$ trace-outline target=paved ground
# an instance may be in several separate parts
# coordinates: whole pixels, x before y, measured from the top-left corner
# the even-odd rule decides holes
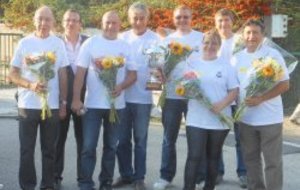
[[[3,190],[18,190],[18,178],[19,152],[18,129],[17,121],[12,117],[17,112],[9,110],[15,110],[13,95],[14,90],[0,90],[0,184],[4,184]],[[285,127],[284,133],[284,190],[299,190],[300,182],[298,179],[300,175],[300,127],[292,125],[286,122],[288,127]],[[159,171],[161,154],[162,128],[160,125],[152,124],[149,129],[148,153],[147,166],[147,172],[146,181],[148,189],[152,189],[152,185],[159,178]],[[233,133],[231,133],[227,138],[224,148],[224,156],[226,171],[223,183],[216,188],[219,190],[236,190],[240,189],[237,182],[235,171],[235,154]],[[62,190],[78,190],[75,178],[76,178],[76,172],[75,161],[76,157],[75,148],[75,142],[72,127],[66,145],[66,165],[64,173],[64,178],[62,186]],[[177,143],[177,153],[178,159],[177,174],[173,182],[173,186],[168,189],[177,190],[182,189],[183,183],[183,175],[186,156],[186,139],[184,133],[184,129],[182,129]],[[35,156],[38,179],[39,181],[41,179],[40,175],[41,171],[40,152],[39,139],[38,137]],[[98,173],[99,175],[102,142],[102,138],[100,136],[97,153],[98,160],[94,177],[97,187],[99,185],[97,181]],[[128,190],[132,189],[131,185],[126,187],[119,190]],[[115,177],[119,176],[116,166]],[[8,112],[3,111],[8,110]]]

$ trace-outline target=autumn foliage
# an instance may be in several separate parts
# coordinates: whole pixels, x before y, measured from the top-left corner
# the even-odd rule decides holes
[[[169,0],[174,2],[175,5],[186,5],[193,9],[193,19],[192,24],[193,28],[199,30],[203,31],[207,30],[214,25],[214,15],[219,9],[226,8],[232,10],[236,18],[235,27],[238,28],[243,22],[249,18],[260,18],[266,15],[266,16],[271,15],[271,0]],[[150,23],[151,28],[163,27],[174,28],[172,18],[173,11],[174,7],[170,8],[151,8],[152,19]]]

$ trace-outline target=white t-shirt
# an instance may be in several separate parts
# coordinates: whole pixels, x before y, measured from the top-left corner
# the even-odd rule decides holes
[[[73,73],[76,73],[76,60],[78,56],[80,48],[82,42],[82,38],[80,34],[78,40],[75,45],[74,47],[73,45],[65,36],[64,39],[65,45],[69,62],[73,71]]]
[[[38,80],[37,76],[33,74],[29,70],[25,62],[25,56],[40,54],[51,51],[56,53],[56,61],[54,69],[55,75],[48,83],[48,90],[49,94],[48,99],[48,104],[51,109],[59,109],[59,86],[58,69],[69,65],[64,43],[61,39],[51,34],[46,38],[44,39],[36,37],[34,34],[31,34],[26,37],[20,40],[11,63],[12,66],[20,68],[22,77],[32,82],[34,82]],[[41,109],[41,98],[34,92],[26,88],[18,87],[18,107],[28,109]]]
[[[252,67],[252,63],[254,59],[266,57],[271,57],[278,61],[278,62],[283,68],[285,73],[282,81],[289,80],[288,72],[283,58],[280,53],[276,50],[267,46],[262,46],[257,52],[253,53],[248,53],[246,49],[239,52],[233,56],[232,62],[238,74],[238,79],[240,83],[240,99],[242,100],[245,98],[246,90],[245,88],[247,87],[250,81],[249,72]],[[281,96],[278,96],[264,102],[257,106],[251,107],[247,107],[245,112],[241,119],[241,121],[247,124],[256,126],[274,124],[283,122],[283,108]]]
[[[228,90],[234,89],[238,87],[238,82],[234,68],[229,64],[224,64],[220,58],[209,61],[201,60],[192,62],[193,70],[194,71],[199,74],[200,81],[200,87],[203,91],[206,97],[213,103],[219,102],[225,98],[228,94]],[[218,119],[217,115],[212,112],[204,105],[197,100],[191,98],[188,103],[188,109],[187,116],[186,125],[189,126],[206,129],[211,129],[224,130],[229,128]],[[231,117],[231,109],[229,105],[221,112],[230,117]]]
[[[201,57],[202,46],[203,34],[194,30],[192,30],[189,34],[183,35],[177,32],[177,31],[171,34],[165,39],[163,43],[168,44],[171,42],[178,42],[185,45],[189,45],[192,48],[196,48],[200,51],[196,52],[193,52],[188,59],[186,63],[185,61],[179,63],[174,69],[170,75],[170,77],[171,81],[167,81],[166,85],[167,87],[167,96],[165,97],[172,99],[185,99],[175,94],[175,85],[174,80],[178,79],[183,76],[183,75],[189,68],[189,64],[191,61],[200,59]]]
[[[100,35],[96,35],[86,40],[82,45],[79,53],[77,65],[84,68],[88,68],[86,94],[84,103],[86,108],[106,109],[110,109],[109,96],[106,88],[100,79],[99,79],[96,67],[94,64],[94,60],[97,58],[111,56],[123,56],[125,59],[125,63],[124,67],[118,69],[117,80],[117,85],[123,82],[125,78],[126,74],[126,70],[136,70],[136,67],[132,60],[130,53],[130,48],[128,44],[124,41],[120,39],[110,40],[106,39]],[[116,109],[121,109],[125,107],[124,90],[118,97],[117,97],[115,101],[115,105]]]
[[[146,90],[146,84],[150,77],[150,71],[148,65],[146,56],[143,53],[144,50],[149,47],[153,44],[159,41],[159,38],[156,33],[155,33],[150,30],[148,30],[143,34],[139,36],[134,33],[132,29],[121,34],[120,38],[126,41],[130,46],[132,53],[133,57],[133,61],[136,63],[137,67],[137,81],[131,86],[125,90],[125,98],[126,102],[135,103],[148,104],[152,104],[152,92],[148,90]]]
[[[222,58],[228,62],[229,63],[232,57],[234,42],[234,37],[232,36],[231,38],[227,39],[222,39],[222,43],[218,53],[218,56]]]

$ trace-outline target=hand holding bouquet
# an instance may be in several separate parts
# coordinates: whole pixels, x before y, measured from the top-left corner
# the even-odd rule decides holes
[[[175,91],[177,95],[185,97],[188,99],[195,99],[201,103],[214,113],[215,113],[221,122],[231,128],[233,127],[233,123],[232,119],[228,116],[220,112],[217,113],[213,111],[214,107],[214,106],[211,102],[205,95],[203,91],[200,87],[200,82],[201,82],[199,78],[195,72],[187,72],[189,73],[185,73],[183,77],[178,80]]]
[[[252,65],[253,69],[251,70],[250,71],[250,80],[249,84],[246,88],[246,93],[245,97],[241,102],[239,105],[237,110],[234,116],[234,120],[239,122],[247,106],[245,100],[250,97],[258,96],[270,90],[282,79],[284,72],[281,65],[274,59],[270,57],[265,57],[267,58],[261,58],[253,61]]]
[[[163,66],[162,70],[164,77],[167,81],[170,80],[170,76],[175,67],[181,62],[187,59],[196,49],[192,49],[190,46],[181,44],[181,43],[176,42],[172,42],[167,46],[166,51],[167,52],[165,59],[166,61]],[[163,89],[161,96],[160,96],[158,104],[162,107],[164,106],[164,104],[166,96],[166,89],[164,86]]]
[[[56,56],[54,52],[47,52],[37,55],[29,55],[25,57],[25,62],[28,68],[33,74],[37,76],[39,82],[46,84],[49,83],[47,82],[53,78],[54,78],[55,74],[54,69],[54,65],[56,61]],[[47,88],[46,90],[42,92],[38,92],[38,94],[41,98],[42,110],[41,117],[42,121],[46,119],[46,117],[51,117],[52,115],[50,108],[47,101],[48,93]]]
[[[116,98],[113,94],[114,89],[115,91],[116,86],[118,69],[124,66],[125,61],[124,57],[120,56],[111,57],[105,57],[100,60],[101,61],[96,61],[95,64],[98,69],[98,76],[106,88],[107,89],[111,110],[110,108],[109,119],[110,123],[114,123],[118,121],[117,113],[115,107],[115,98]]]

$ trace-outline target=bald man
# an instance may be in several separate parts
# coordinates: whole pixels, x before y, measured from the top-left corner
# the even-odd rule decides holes
[[[49,7],[43,6],[38,9],[35,13],[34,18],[35,31],[21,40],[18,45],[11,63],[11,70],[9,76],[12,82],[18,86],[19,129],[20,149],[19,183],[22,190],[34,190],[37,183],[34,161],[34,153],[38,127],[40,128],[40,137],[42,157],[42,178],[39,189],[54,190],[54,164],[56,148],[55,143],[58,133],[59,119],[66,116],[66,107],[58,102],[66,100],[67,90],[66,69],[65,67],[69,65],[64,45],[61,39],[50,33],[54,23],[53,13]],[[47,82],[40,81],[36,75],[29,71],[27,64],[25,60],[25,56],[30,56],[41,55],[46,52],[55,52],[56,60],[54,70],[55,76]],[[44,120],[41,119],[41,113],[42,107],[39,93],[44,92],[48,88],[48,96],[47,101],[52,113],[52,117],[48,117]]]
[[[79,186],[81,190],[90,190],[94,189],[94,182],[92,178],[96,162],[96,149],[101,125],[103,128],[103,150],[101,168],[101,172],[99,177],[100,185],[100,190],[112,190],[111,186],[114,172],[115,160],[117,145],[119,140],[118,136],[119,132],[119,123],[109,123],[110,100],[107,95],[109,93],[98,76],[98,69],[95,65],[95,61],[108,56],[122,56],[126,59],[124,67],[118,69],[116,86],[112,93],[115,98],[115,107],[120,121],[122,121],[123,113],[125,106],[124,90],[136,81],[136,71],[135,64],[131,61],[130,48],[126,42],[117,38],[120,29],[121,21],[116,11],[110,11],[105,13],[102,19],[102,34],[94,36],[85,41],[80,50],[77,62],[77,71],[75,76],[72,107],[74,112],[79,113],[84,108],[87,110],[82,119],[83,123],[83,145],[81,157],[81,171],[82,177],[79,181]],[[87,78],[86,93],[84,104],[81,102],[80,96],[85,74],[88,70]]]

